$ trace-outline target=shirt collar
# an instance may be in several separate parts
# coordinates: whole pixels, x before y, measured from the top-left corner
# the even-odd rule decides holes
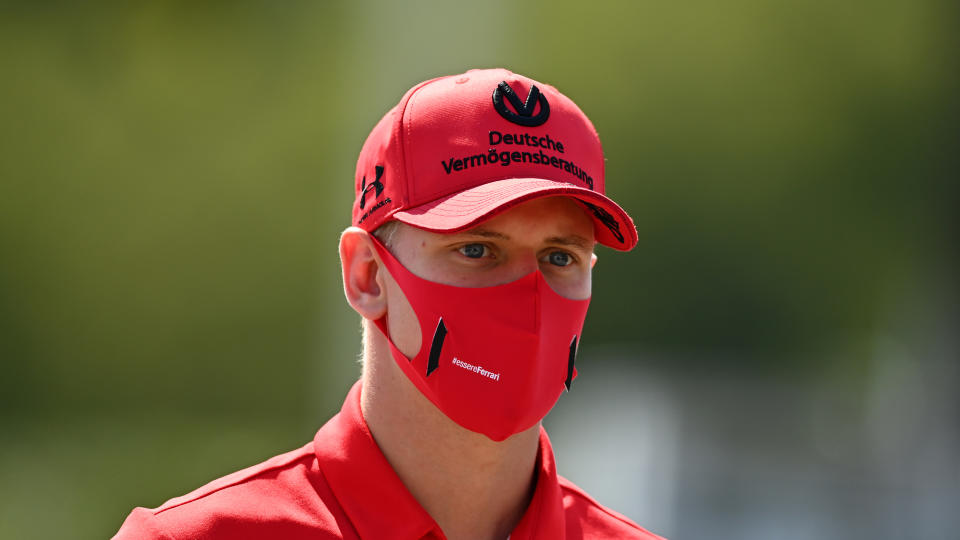
[[[331,489],[361,538],[376,538],[419,539],[431,533],[442,539],[443,535],[436,523],[412,496],[385,458],[373,438],[360,410],[361,382],[358,381],[350,391],[340,412],[324,425],[315,436],[314,447],[319,465]],[[537,478],[534,496],[520,522],[510,536],[510,540],[523,540],[541,538],[563,539],[565,527],[561,492],[557,476],[552,448],[545,432],[541,426],[537,464]]]
[[[559,483],[551,444],[542,425],[539,434],[539,445],[536,469],[537,478],[534,495],[521,520],[510,535],[510,540],[525,540],[537,538],[543,538],[563,540],[565,536],[565,523],[561,489]]]

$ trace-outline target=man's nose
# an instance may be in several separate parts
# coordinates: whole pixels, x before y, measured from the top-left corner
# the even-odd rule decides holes
[[[539,269],[539,263],[535,252],[514,253],[509,259],[509,263],[500,267],[496,280],[496,284],[500,284],[511,283],[528,275]]]
[[[515,258],[515,268],[511,269],[514,274],[514,279],[518,279],[530,274],[539,269],[539,263],[536,252],[532,251],[528,252],[524,251],[521,255]]]

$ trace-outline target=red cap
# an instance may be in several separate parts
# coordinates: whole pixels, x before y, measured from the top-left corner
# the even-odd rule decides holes
[[[451,232],[469,228],[519,203],[540,197],[562,195],[574,197],[594,220],[596,241],[623,252],[634,248],[638,239],[633,221],[623,209],[604,195],[604,159],[601,144],[592,123],[572,101],[553,87],[503,69],[487,69],[434,79],[415,86],[377,124],[364,143],[357,165],[352,223],[368,232],[393,219],[433,232]]]

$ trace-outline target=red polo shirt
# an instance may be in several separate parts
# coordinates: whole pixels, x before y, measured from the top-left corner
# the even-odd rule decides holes
[[[183,540],[188,539],[373,539],[445,539],[442,530],[406,489],[374,441],[360,411],[360,382],[351,389],[341,411],[319,430],[313,441],[301,448],[214,481],[182,497],[172,499],[156,509],[136,508],[127,518],[114,540],[145,539]],[[603,507],[569,481],[557,475],[551,446],[545,432],[541,427],[536,490],[530,504],[510,538],[514,540],[541,539],[660,539],[617,513]]]

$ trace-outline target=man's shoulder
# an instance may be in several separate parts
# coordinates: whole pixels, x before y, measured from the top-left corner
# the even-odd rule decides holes
[[[625,516],[603,506],[575,484],[562,476],[558,476],[558,480],[561,490],[568,538],[612,538],[654,540],[663,540],[663,538],[646,530]]]
[[[219,478],[185,495],[171,499],[155,509],[137,508],[128,516],[115,539],[148,539],[281,537],[286,538],[318,538],[323,531],[339,531],[343,517],[320,473],[312,442],[300,448],[274,457],[261,463]],[[340,534],[329,538],[341,538]]]
[[[296,483],[307,476],[315,460],[312,450],[314,444],[310,443],[302,447],[273,457],[263,462],[232,473],[212,481],[189,493],[169,500],[155,510],[161,513],[192,504],[212,502],[219,497],[231,498],[257,491],[262,487],[260,483],[263,479],[278,480],[284,483]]]

